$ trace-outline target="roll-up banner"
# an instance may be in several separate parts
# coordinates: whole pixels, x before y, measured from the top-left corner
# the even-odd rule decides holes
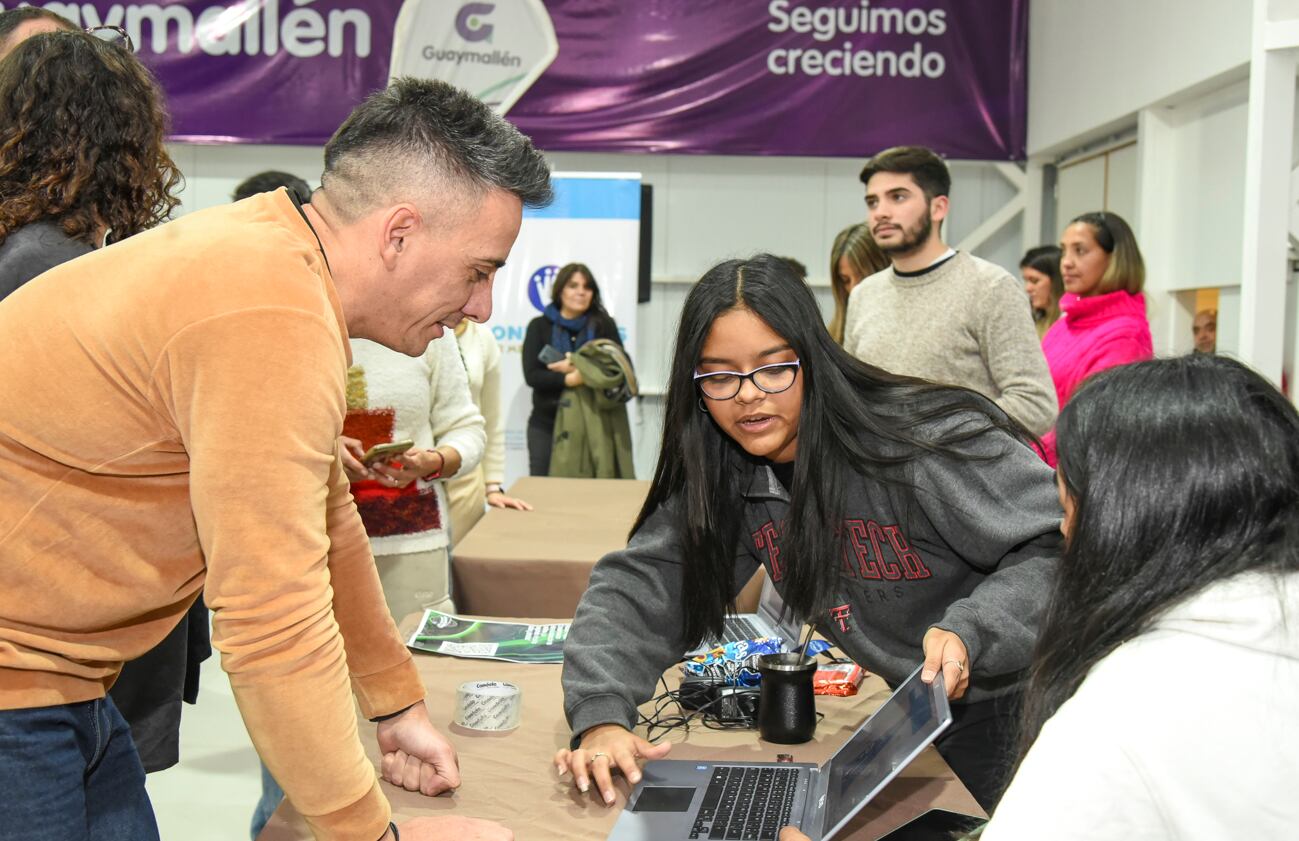
[[[1024,158],[1028,0],[470,0],[172,0],[149,2],[71,1],[40,4],[84,26],[124,26],[167,92],[175,140],[322,145],[356,104],[399,74],[448,79],[490,102],[545,150],[776,155],[862,156],[899,143],[925,144],[952,158],[998,160]]]
[[[545,305],[551,302],[553,280],[560,267],[573,261],[587,265],[596,280],[604,306],[617,323],[621,338],[635,365],[640,197],[640,173],[604,174],[556,173],[553,180],[557,200],[549,207],[541,210],[525,210],[520,232],[504,268],[497,273],[493,294],[493,314],[487,324],[501,347],[501,403],[506,412],[506,485],[528,473],[526,426],[531,407],[532,392],[523,379],[522,345],[528,323],[542,315]],[[637,435],[638,424],[632,423],[633,438]],[[634,402],[628,411],[637,412]]]

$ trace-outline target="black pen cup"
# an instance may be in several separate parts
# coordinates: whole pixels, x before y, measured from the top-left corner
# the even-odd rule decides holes
[[[761,688],[758,718],[761,739],[774,743],[793,744],[808,742],[813,736],[817,725],[813,683],[816,666],[814,658],[803,656],[799,651],[759,656],[758,666],[761,677]]]

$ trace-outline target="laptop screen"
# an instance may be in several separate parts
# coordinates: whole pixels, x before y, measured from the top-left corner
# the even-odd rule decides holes
[[[829,761],[823,770],[828,779],[824,826],[826,837],[838,829],[887,783],[922,751],[952,721],[941,674],[929,685],[923,684],[918,667]]]
[[[784,610],[784,602],[769,578],[765,578],[762,586],[760,599],[757,611],[758,615],[767,620],[792,650],[798,643],[800,630],[802,623],[795,619],[792,613],[787,616],[782,617]]]

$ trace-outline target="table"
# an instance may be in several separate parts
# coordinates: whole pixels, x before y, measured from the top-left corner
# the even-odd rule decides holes
[[[649,481],[536,477],[523,477],[508,489],[509,495],[528,501],[536,509],[530,512],[491,508],[454,548],[453,567],[459,612],[482,616],[545,616],[572,618],[596,561],[609,552],[623,547],[650,487]],[[761,579],[747,587],[736,603],[742,612],[755,610]]]
[[[599,841],[605,839],[625,804],[630,787],[617,777],[618,800],[610,809],[575,791],[568,779],[557,779],[550,758],[568,742],[569,731],[563,716],[559,665],[524,665],[416,654],[416,663],[428,689],[428,703],[433,723],[445,732],[458,751],[464,785],[455,795],[430,798],[381,783],[398,819],[451,812],[498,821],[510,827],[520,841]],[[755,731],[711,731],[698,726],[686,734],[676,731],[666,738],[674,743],[670,759],[704,758],[737,761],[770,761],[779,753],[792,753],[798,762],[823,762],[890,693],[881,678],[869,676],[855,698],[817,697],[817,707],[825,715],[812,742],[791,747],[762,742]],[[934,808],[982,817],[978,804],[931,747],[855,818],[839,838],[848,841],[872,841]],[[466,680],[506,680],[519,686],[523,695],[521,727],[507,733],[485,733],[466,730],[452,724],[456,688]],[[304,841],[311,838],[305,824],[285,801],[257,841]],[[361,722],[360,729],[369,757],[378,768],[379,756],[372,723]],[[401,625],[408,635],[416,620],[412,615]]]

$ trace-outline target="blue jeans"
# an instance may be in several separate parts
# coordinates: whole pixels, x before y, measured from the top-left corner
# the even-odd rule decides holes
[[[127,724],[110,698],[34,709],[0,710],[0,833],[6,841],[42,841],[55,838],[71,841],[157,841],[159,836],[154,813],[145,788],[145,775]]]
[[[262,793],[253,815],[250,830],[251,840],[255,841],[283,799],[284,793],[263,762],[261,768]]]

